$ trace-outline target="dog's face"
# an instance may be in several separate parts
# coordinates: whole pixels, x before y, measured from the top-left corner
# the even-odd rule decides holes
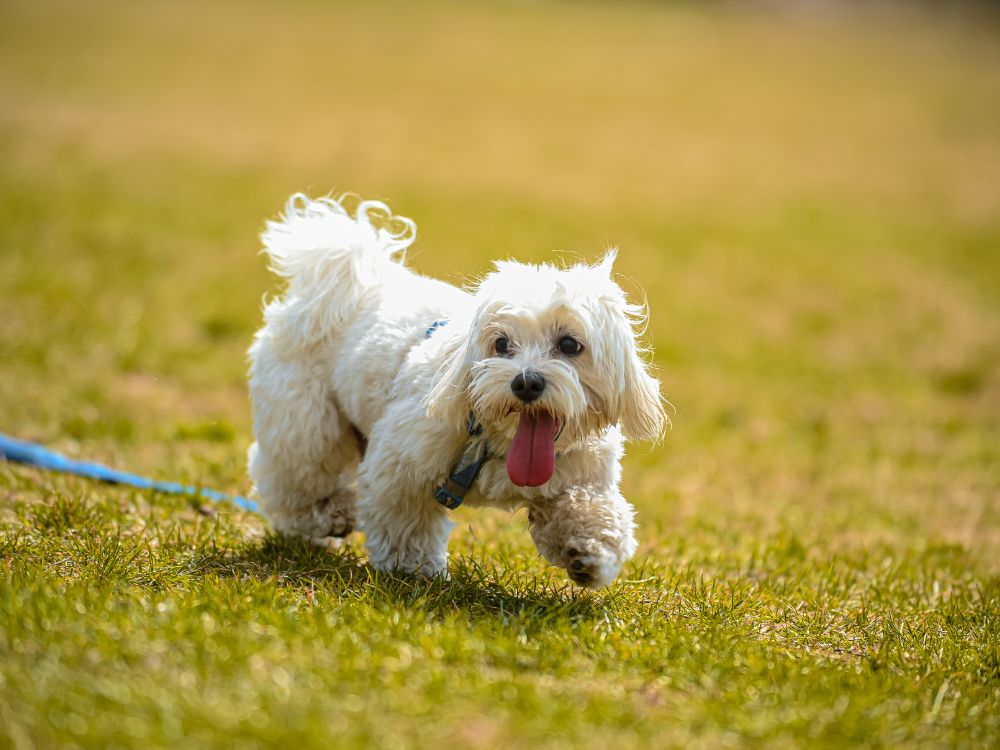
[[[657,439],[666,421],[657,383],[640,356],[636,327],[643,320],[643,308],[628,303],[621,288],[610,278],[614,254],[610,252],[598,266],[577,265],[568,269],[500,261],[475,292],[476,305],[470,320],[449,327],[449,337],[442,350],[444,360],[428,399],[429,413],[465,425],[470,410],[491,432],[511,439],[506,468],[512,482],[523,487],[545,484],[553,473],[557,439],[564,447],[617,424],[630,439]]]

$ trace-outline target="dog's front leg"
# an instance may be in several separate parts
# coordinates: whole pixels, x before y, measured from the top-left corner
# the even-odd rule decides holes
[[[618,575],[623,564],[634,555],[637,545],[634,533],[634,509],[615,487],[572,487],[554,499],[540,499],[529,504],[529,527],[531,535],[539,551],[550,563],[565,568],[572,581],[590,588],[599,588],[610,584]]]
[[[419,463],[414,463],[410,454],[413,450],[413,444],[402,442],[394,434],[380,435],[375,432],[359,470],[359,525],[366,535],[366,548],[370,562],[377,570],[398,570],[406,572],[419,572],[429,575],[447,575],[447,547],[449,534],[454,524],[448,517],[445,509],[434,501],[429,484],[416,479]]]

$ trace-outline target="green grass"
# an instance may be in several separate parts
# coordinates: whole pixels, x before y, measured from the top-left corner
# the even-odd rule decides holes
[[[256,251],[258,230],[294,190],[349,190],[386,200],[421,226],[412,264],[455,283],[480,275],[497,256],[550,261],[556,252],[591,258],[617,243],[624,284],[644,289],[651,307],[650,333],[675,426],[662,446],[632,448],[623,486],[640,513],[640,552],[611,589],[587,594],[538,558],[518,516],[458,510],[450,582],[377,575],[365,565],[361,539],[334,554],[270,535],[257,516],[0,464],[0,747],[511,747],[996,747],[1000,734],[1000,21],[972,9],[745,13],[731,3],[151,3],[71,3],[7,0],[0,20],[0,431],[148,475],[247,493],[243,454],[251,439],[244,352],[259,321],[261,296],[276,289]]]

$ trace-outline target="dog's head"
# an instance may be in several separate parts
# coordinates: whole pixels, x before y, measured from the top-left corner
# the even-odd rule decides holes
[[[553,474],[556,440],[566,446],[618,424],[626,438],[655,440],[660,436],[666,421],[657,380],[650,375],[638,343],[639,327],[644,319],[645,308],[630,303],[611,275],[615,252],[609,252],[597,266],[578,265],[567,269],[502,261],[478,286],[470,320],[451,322],[442,350],[442,365],[428,399],[429,414],[465,426],[470,410],[491,433],[511,439],[506,465],[511,480],[522,487],[543,485]]]

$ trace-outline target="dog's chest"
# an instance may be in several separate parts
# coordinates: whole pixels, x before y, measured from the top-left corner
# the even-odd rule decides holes
[[[564,484],[564,474],[557,459],[556,471],[548,482],[540,487],[520,487],[513,484],[508,476],[504,456],[496,456],[487,461],[482,467],[476,480],[465,499],[465,504],[474,507],[496,507],[508,510],[512,510],[535,500],[558,496]]]

